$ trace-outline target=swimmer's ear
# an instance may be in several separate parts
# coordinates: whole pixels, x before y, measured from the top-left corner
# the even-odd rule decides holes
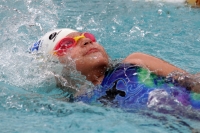
[[[63,57],[65,56],[61,56],[59,57],[58,58],[59,62],[62,64],[66,64],[67,63],[66,58]]]
[[[71,62],[73,61],[71,60],[66,56],[59,56],[58,59],[60,63],[65,65],[70,63]]]

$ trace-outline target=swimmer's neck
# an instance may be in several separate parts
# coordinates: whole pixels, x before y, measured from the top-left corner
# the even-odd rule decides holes
[[[107,66],[102,67],[94,68],[87,73],[89,74],[85,74],[87,80],[92,82],[93,85],[98,85],[102,83],[100,82],[102,82],[105,75],[105,73],[107,70]]]

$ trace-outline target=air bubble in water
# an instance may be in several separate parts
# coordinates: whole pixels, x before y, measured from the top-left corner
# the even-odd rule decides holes
[[[159,15],[162,15],[162,9],[159,9],[158,12]]]

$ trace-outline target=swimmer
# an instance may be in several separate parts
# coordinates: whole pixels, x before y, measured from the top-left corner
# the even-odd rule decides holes
[[[172,97],[182,104],[182,105],[189,106],[200,109],[200,100],[199,89],[200,85],[198,79],[199,75],[193,75],[165,61],[150,55],[142,53],[133,53],[128,56],[121,62],[114,65],[110,63],[108,55],[102,46],[97,42],[95,37],[93,34],[86,32],[79,32],[75,30],[66,28],[64,29],[60,29],[49,32],[36,42],[30,49],[32,52],[35,51],[37,52],[41,50],[46,54],[51,55],[62,64],[64,65],[63,70],[63,78],[70,78],[67,74],[69,71],[68,64],[74,63],[76,70],[95,86],[93,92],[82,91],[84,92],[75,91],[74,94],[73,101],[82,101],[86,103],[92,103],[96,102],[104,105],[108,105],[118,107],[130,108],[136,105],[148,105],[151,100],[150,95],[151,94],[161,91],[166,93],[168,97]]]
[[[193,7],[200,7],[200,0],[187,0],[186,3],[187,3]]]
[[[162,0],[162,2],[176,3],[186,3],[186,4],[191,6],[192,7],[197,8],[195,7],[200,7],[200,0]],[[151,0],[146,0],[149,1],[153,1]]]

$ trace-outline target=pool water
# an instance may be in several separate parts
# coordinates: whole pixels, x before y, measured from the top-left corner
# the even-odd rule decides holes
[[[44,34],[50,30],[57,28],[62,28],[67,27],[82,31],[87,31],[91,32],[97,37],[97,41],[103,45],[112,59],[121,59],[134,52],[144,52],[163,59],[191,73],[196,73],[200,71],[199,63],[200,51],[200,9],[191,7],[182,2],[170,3],[160,1],[130,0],[92,0],[88,1],[84,0],[18,0],[0,0],[0,46],[0,125],[1,133],[11,133],[32,132],[36,133],[51,132],[110,132],[119,133],[123,132],[146,133],[168,132],[177,133],[200,132],[200,111],[185,108],[182,110],[168,111],[167,114],[148,109],[140,110],[135,109],[127,112],[123,110],[80,103],[66,103],[64,98],[67,94],[56,87],[54,78],[50,71],[52,66],[43,59],[35,57],[28,52],[28,47],[40,38]]]

